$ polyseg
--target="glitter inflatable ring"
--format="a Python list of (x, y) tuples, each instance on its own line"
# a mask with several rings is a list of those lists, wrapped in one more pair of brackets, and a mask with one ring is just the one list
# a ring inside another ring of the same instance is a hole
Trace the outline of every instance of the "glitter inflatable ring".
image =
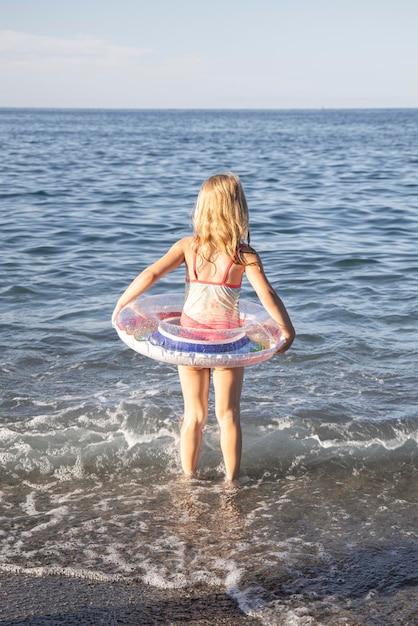
[(141, 296), (133, 300), (121, 310), (114, 324), (119, 337), (132, 349), (147, 357), (170, 364), (211, 368), (216, 367), (239, 367), (254, 364), (269, 359), (285, 344), (285, 339), (279, 326), (268, 314), (262, 306), (245, 300), (240, 300), (240, 327), (231, 329), (220, 330), (188, 328), (180, 325), (180, 318), (185, 297), (175, 294)]

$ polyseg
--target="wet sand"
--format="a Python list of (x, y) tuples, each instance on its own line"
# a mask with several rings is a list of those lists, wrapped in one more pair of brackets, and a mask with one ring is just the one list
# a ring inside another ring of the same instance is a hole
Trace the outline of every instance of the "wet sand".
[(122, 625), (126, 626), (173, 625), (192, 624), (198, 626), (218, 625), (223, 626), (259, 626), (259, 621), (246, 616), (229, 596), (219, 591), (202, 588), (191, 590), (157, 590), (138, 583), (99, 582), (54, 576), (38, 577), (19, 574), (8, 574), (0, 573), (0, 626), (34, 625), (62, 625), (71, 626), (77, 624), (100, 626)]

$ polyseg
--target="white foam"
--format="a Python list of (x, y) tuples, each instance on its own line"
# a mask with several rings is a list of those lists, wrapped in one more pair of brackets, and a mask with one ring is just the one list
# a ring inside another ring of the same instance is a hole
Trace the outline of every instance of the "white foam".
[(125, 581), (127, 577), (117, 574), (111, 574), (111, 575), (100, 572), (74, 568), (55, 566), (33, 567), (25, 567), (16, 565), (0, 564), (0, 572), (19, 574), (27, 574), (40, 577), (49, 576), (62, 576), (100, 582), (112, 582)]
[(23, 510), (27, 515), (32, 516), (36, 515), (39, 513), (38, 512), (35, 505), (35, 493), (31, 493), (26, 496), (26, 501), (20, 505)]
[[(131, 573), (133, 568), (132, 564), (127, 563), (125, 559), (121, 556), (121, 552), (124, 550), (125, 546), (121, 544), (113, 544), (105, 547), (103, 555), (102, 553), (102, 558), (105, 563), (109, 563), (116, 566), (120, 570)], [(93, 551), (90, 552), (95, 556)]]
[(32, 428), (36, 429), (36, 427), (47, 425), (48, 427), (53, 428), (57, 421), (57, 415), (48, 415), (42, 414), (44, 415), (38, 415), (31, 418), (27, 423), (26, 427), (28, 432)]
[(145, 574), (142, 577), (143, 582), (159, 589), (182, 589), (194, 586), (198, 584), (204, 584), (213, 587), (225, 587), (225, 579), (211, 571), (203, 568), (192, 571), (174, 573), (165, 571), (163, 568), (159, 569), (147, 562)]
[(73, 465), (60, 465), (59, 468), (54, 471), (54, 477), (61, 481), (69, 481), (74, 479), (74, 478), (78, 479), (83, 478), (85, 474), (83, 462), (80, 455), (79, 455)]
[(231, 588), (236, 588), (242, 577), (244, 573), (244, 569), (239, 567), (235, 565), (228, 564), (230, 570), (226, 576), (225, 581), (225, 586), (227, 590)]
[(272, 421), (277, 424), (277, 429), (280, 431), (291, 428), (294, 426), (293, 420), (292, 419), (287, 417), (288, 418), (273, 418)]
[(229, 589), (228, 593), (237, 603), (242, 612), (248, 616), (256, 618), (265, 626), (321, 626), (322, 622), (318, 621), (309, 614), (309, 609), (305, 607), (290, 608), (278, 600), (271, 602), (265, 602), (266, 591), (260, 586), (255, 585), (241, 590), (236, 587)]
[(168, 437), (173, 438), (173, 432), (165, 428), (160, 428), (157, 432), (151, 433), (141, 433), (143, 434), (136, 433), (131, 430), (123, 429), (121, 427), (120, 431), (123, 435), (130, 450), (133, 447), (138, 444), (148, 444), (158, 440), (163, 437)]
[(8, 452), (0, 452), (0, 464), (3, 468), (4, 467), (15, 462), (16, 458), (16, 455), (12, 453)]
[(6, 427), (1, 427), (0, 430), (0, 441), (10, 443), (14, 441), (19, 435), (15, 431), (10, 429)]
[[(68, 509), (66, 506), (62, 506), (55, 509), (50, 509), (47, 514), (47, 515), (52, 517), (49, 521), (38, 524), (29, 530), (22, 531), (21, 536), (26, 538), (31, 537), (34, 533), (38, 533), (55, 526), (59, 524), (62, 519), (68, 515)], [(35, 509), (33, 504), (33, 507), (31, 515), (40, 515), (40, 513)]]
[(237, 603), (242, 612), (247, 615), (256, 616), (258, 611), (265, 605), (261, 598), (264, 592), (264, 590), (259, 586), (254, 586), (249, 588), (241, 589), (235, 586), (228, 588), (227, 592)]
[(143, 578), (144, 583), (157, 588), (162, 589), (181, 589), (188, 586), (188, 582), (187, 576), (183, 574), (179, 573), (168, 579), (160, 572), (154, 568), (148, 568), (147, 572)]
[(411, 433), (400, 433), (397, 437), (386, 440), (379, 437), (375, 437), (363, 441), (351, 439), (345, 441), (329, 440), (323, 440), (316, 434), (314, 434), (304, 437), (304, 440), (314, 440), (319, 444), (321, 448), (326, 449), (334, 448), (339, 449), (355, 448), (360, 449), (368, 449), (374, 446), (379, 446), (389, 451), (398, 449), (405, 445), (408, 441), (413, 441), (418, 442), (418, 431)]

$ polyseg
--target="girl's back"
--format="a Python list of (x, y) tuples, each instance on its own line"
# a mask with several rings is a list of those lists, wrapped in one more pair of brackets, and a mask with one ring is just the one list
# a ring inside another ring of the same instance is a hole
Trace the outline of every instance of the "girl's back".
[(214, 253), (207, 259), (203, 258), (192, 246), (193, 239), (190, 243), (190, 252), (186, 255), (186, 295), (181, 322), (182, 326), (219, 329), (234, 328), (240, 325), (238, 304), (244, 266), (236, 262), (237, 258), (230, 258), (224, 253)]

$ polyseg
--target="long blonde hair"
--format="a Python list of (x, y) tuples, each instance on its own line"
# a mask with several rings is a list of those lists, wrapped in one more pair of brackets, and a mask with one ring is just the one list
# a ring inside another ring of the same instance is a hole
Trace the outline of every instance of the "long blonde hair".
[(249, 217), (248, 208), (245, 196), (239, 177), (232, 173), (226, 173), (213, 176), (207, 179), (203, 184), (198, 195), (193, 215), (194, 237), (194, 249), (206, 260), (210, 261), (210, 257), (219, 252), (227, 254), (230, 258), (234, 258), (237, 263), (246, 264), (240, 252), (240, 247), (243, 242), (249, 244), (250, 239), (249, 226)]

